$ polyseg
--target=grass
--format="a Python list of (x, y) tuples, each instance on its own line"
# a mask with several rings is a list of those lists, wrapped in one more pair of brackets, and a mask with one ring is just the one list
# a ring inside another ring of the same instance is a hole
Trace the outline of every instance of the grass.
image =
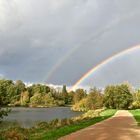
[(2, 131), (10, 128), (14, 126), (15, 127), (19, 127), (20, 126), (19, 123), (15, 122), (6, 121), (2, 121), (0, 124), (0, 131)]
[(95, 118), (80, 122), (79, 122), (75, 124), (70, 125), (62, 127), (63, 128), (55, 129), (51, 130), (46, 133), (44, 133), (40, 136), (38, 137), (40, 138), (31, 138), (34, 140), (56, 140), (61, 137), (69, 134), (78, 130), (85, 128), (89, 126), (97, 123), (106, 119), (107, 119), (112, 116), (116, 113), (116, 110), (114, 109), (110, 109), (103, 111), (100, 115), (99, 117), (95, 117)]
[(136, 120), (139, 127), (140, 125), (140, 109), (137, 109), (133, 110), (129, 110), (130, 114), (131, 112), (132, 114)]
[[(38, 125), (35, 126), (35, 127), (27, 129), (22, 128), (15, 123), (3, 122), (0, 125), (1, 125), (0, 130), (0, 140), (7, 140), (5, 139), (14, 140), (22, 140), (26, 139), (35, 140), (56, 140), (61, 137), (69, 134), (76, 131), (87, 127), (91, 125), (95, 124), (108, 118), (114, 115), (116, 111), (115, 109), (107, 109), (109, 110), (100, 111), (98, 115), (98, 111), (94, 112), (95, 111), (87, 111), (89, 112), (85, 113), (85, 116), (79, 116), (79, 118), (74, 118), (73, 122), (72, 119), (54, 120), (48, 123), (49, 122), (43, 122)], [(91, 114), (93, 114), (93, 118), (92, 118)], [(95, 114), (96, 117), (94, 117)]]

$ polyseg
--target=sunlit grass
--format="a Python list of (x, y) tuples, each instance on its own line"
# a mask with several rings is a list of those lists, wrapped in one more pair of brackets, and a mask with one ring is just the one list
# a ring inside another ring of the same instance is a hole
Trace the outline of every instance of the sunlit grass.
[(136, 120), (139, 127), (140, 125), (140, 109), (137, 109), (133, 110), (129, 110), (130, 114), (131, 112), (132, 114)]
[(112, 116), (112, 114), (115, 114), (117, 110), (115, 109), (108, 109), (100, 113), (100, 116)]
[(0, 124), (0, 131), (3, 130), (8, 129), (14, 126), (15, 127), (20, 127), (20, 124), (19, 123), (15, 121), (15, 122), (6, 121), (2, 121)]
[[(21, 137), (33, 140), (56, 140), (61, 137), (67, 135), (71, 133), (95, 124), (104, 120), (114, 115), (116, 111), (115, 109), (108, 109), (98, 113), (94, 113), (99, 111), (95, 110), (97, 111), (92, 110), (86, 113), (85, 114), (83, 118), (83, 114), (80, 118), (80, 116), (73, 120), (71, 119), (65, 119), (59, 120), (57, 119), (50, 122), (42, 122), (32, 128), (26, 129), (19, 127), (17, 123), (14, 123), (2, 122), (0, 131), (0, 135), (2, 135), (2, 137), (0, 137), (0, 140), (5, 140), (8, 138), (9, 140), (13, 140), (10, 138), (14, 137), (19, 138), (17, 139), (22, 140)], [(92, 113), (96, 116), (91, 116), (92, 114)]]
[[(62, 127), (63, 128), (55, 129), (51, 130), (45, 133), (41, 136), (38, 136), (41, 138), (36, 138), (36, 140), (56, 140), (61, 137), (69, 134), (76, 131), (87, 127), (91, 125), (93, 125), (108, 118), (112, 116), (116, 113), (116, 110), (114, 109), (108, 109), (110, 110), (106, 110), (101, 113), (99, 117), (96, 117), (92, 119), (81, 121), (83, 122), (78, 122), (78, 123)], [(34, 137), (33, 139), (35, 139)]]

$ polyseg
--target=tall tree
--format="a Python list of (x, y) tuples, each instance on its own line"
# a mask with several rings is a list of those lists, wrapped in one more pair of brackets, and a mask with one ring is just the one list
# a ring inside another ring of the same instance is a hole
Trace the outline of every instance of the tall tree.
[(86, 92), (82, 89), (78, 89), (75, 91), (74, 98), (73, 96), (74, 103), (76, 103), (80, 101), (82, 99), (86, 97)]
[(12, 85), (13, 87), (13, 81), (9, 80), (2, 79), (1, 81), (0, 79), (0, 106), (4, 105), (8, 105), (6, 104), (10, 103), (12, 91), (10, 90), (11, 88)]
[(85, 107), (86, 105), (86, 108), (91, 109), (98, 109), (103, 107), (103, 96), (100, 90), (95, 87), (96, 88), (91, 89), (87, 97), (86, 103)]
[(15, 84), (18, 96), (19, 95), (22, 93), (20, 92), (24, 92), (26, 90), (25, 85), (21, 80), (17, 80)]
[(69, 103), (68, 102), (68, 93), (66, 87), (66, 85), (63, 85), (61, 96), (63, 101), (64, 99), (65, 104)]
[(129, 109), (128, 108), (132, 102), (133, 100), (132, 94), (128, 85), (126, 84), (120, 84), (122, 85), (111, 86), (107, 86), (105, 90), (104, 97), (104, 105), (109, 108), (125, 109)]

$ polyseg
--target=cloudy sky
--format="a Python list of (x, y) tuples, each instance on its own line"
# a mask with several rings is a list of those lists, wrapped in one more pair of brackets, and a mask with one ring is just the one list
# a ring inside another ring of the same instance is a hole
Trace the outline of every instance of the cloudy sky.
[[(61, 85), (62, 84), (73, 85), (78, 80), (87, 72), (101, 62), (113, 55), (129, 48), (140, 44), (140, 0), (70, 0), (0, 0), (0, 76), (6, 78), (15, 80), (20, 79), (26, 82), (43, 82)], [(89, 85), (103, 86), (110, 83), (116, 83), (125, 81), (129, 81), (135, 86), (140, 84), (140, 50), (137, 50), (125, 55), (102, 67), (88, 78), (89, 79), (81, 84)]]

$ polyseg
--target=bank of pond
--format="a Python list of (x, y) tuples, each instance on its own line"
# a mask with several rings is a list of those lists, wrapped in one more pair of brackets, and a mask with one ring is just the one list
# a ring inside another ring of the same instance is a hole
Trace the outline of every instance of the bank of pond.
[(22, 127), (28, 128), (34, 126), (37, 122), (44, 121), (50, 121), (56, 119), (61, 119), (75, 117), (83, 114), (85, 112), (76, 112), (71, 110), (70, 107), (59, 107), (43, 108), (36, 108), (20, 107), (14, 107), (10, 108), (11, 110), (11, 112), (7, 115), (9, 116), (4, 117), (4, 121), (11, 122), (19, 123), (21, 126)]
[[(70, 133), (86, 127), (108, 118), (112, 116), (117, 111), (114, 109), (136, 109), (140, 108), (140, 90), (132, 90), (131, 85), (124, 83), (116, 85), (108, 85), (103, 91), (95, 87), (87, 91), (83, 89), (78, 89), (75, 91), (67, 91), (65, 86), (59, 91), (48, 86), (39, 84), (33, 85), (28, 87), (21, 81), (14, 82), (10, 80), (0, 80), (0, 89), (1, 87), (0, 100), (0, 119), (4, 117), (3, 121), (0, 125), (0, 135), (2, 140), (13, 140), (36, 139), (53, 140)], [(7, 111), (1, 109), (2, 106), (7, 106), (14, 107), (10, 113)], [(66, 107), (64, 107), (69, 105), (72, 107)], [(80, 112), (73, 112), (75, 111), (82, 111)], [(7, 114), (8, 113), (8, 117), (5, 117)], [(55, 107), (59, 105), (61, 107)], [(42, 108), (44, 107), (50, 107), (48, 108)], [(73, 109), (74, 111), (70, 110)]]
[[(11, 125), (10, 125), (4, 121), (1, 124), (0, 132), (1, 140), (26, 140), (30, 139), (51, 140), (51, 139), (54, 140), (60, 137), (86, 127), (108, 118), (115, 114), (116, 110), (114, 109), (104, 110), (106, 109), (90, 110), (86, 113), (80, 112), (74, 112), (69, 109), (71, 108), (67, 108), (61, 107), (63, 108), (53, 108), (53, 110), (49, 109), (39, 108), (37, 112), (43, 112), (47, 110), (51, 115), (51, 111), (57, 113), (57, 118), (58, 116), (61, 118), (54, 119), (52, 120), (50, 119), (54, 117), (48, 118), (52, 121), (45, 121), (47, 120), (42, 121), (42, 120), (32, 127), (28, 128), (24, 128), (19, 125), (18, 124), (11, 121)], [(14, 108), (16, 109), (12, 112), (14, 113), (16, 113), (18, 112), (18, 108)], [(27, 108), (26, 112), (28, 114), (27, 112), (31, 109)], [(22, 116), (24, 114), (21, 114), (21, 117), (26, 118), (25, 116)], [(32, 114), (31, 119), (35, 117), (32, 117), (36, 114)], [(26, 108), (22, 108), (22, 110), (26, 109)], [(67, 114), (66, 116), (66, 113), (69, 113), (69, 115)], [(8, 118), (4, 119), (7, 120), (8, 120)], [(10, 118), (10, 113), (9, 116)], [(67, 115), (67, 119), (66, 117)]]

